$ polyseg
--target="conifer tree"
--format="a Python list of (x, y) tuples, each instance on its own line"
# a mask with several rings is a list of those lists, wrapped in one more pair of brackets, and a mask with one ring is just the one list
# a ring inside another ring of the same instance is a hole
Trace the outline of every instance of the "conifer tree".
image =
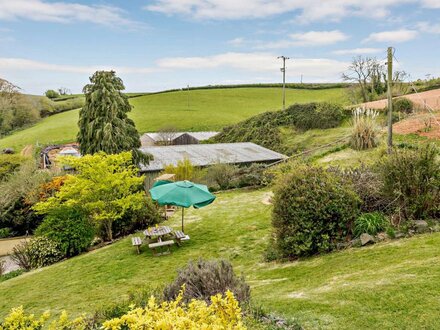
[(148, 161), (148, 157), (144, 156), (138, 149), (141, 145), (139, 135), (132, 120), (128, 118), (127, 114), (131, 111), (131, 106), (126, 95), (122, 92), (125, 88), (121, 79), (117, 77), (114, 71), (96, 71), (90, 79), (90, 84), (87, 84), (83, 89), (85, 96), (85, 106), (80, 110), (79, 119), (79, 132), (77, 136), (77, 140), (80, 145), (80, 150), (82, 154), (94, 154), (101, 151), (110, 154), (116, 154), (125, 151), (132, 151), (134, 162), (144, 161)]

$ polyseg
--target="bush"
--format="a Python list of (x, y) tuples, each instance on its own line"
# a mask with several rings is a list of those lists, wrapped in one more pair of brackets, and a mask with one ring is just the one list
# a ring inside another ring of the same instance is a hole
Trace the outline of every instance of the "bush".
[(12, 236), (13, 232), (11, 228), (5, 227), (7, 228), (0, 228), (0, 238), (7, 238)]
[(69, 257), (74, 256), (87, 250), (90, 246), (95, 234), (95, 229), (93, 225), (87, 217), (81, 210), (64, 206), (58, 209), (53, 210), (46, 216), (41, 224), (36, 231), (36, 235), (45, 236), (57, 244), (58, 249), (64, 256)]
[(381, 176), (373, 166), (367, 166), (362, 163), (360, 167), (342, 169), (335, 167), (328, 169), (336, 173), (351, 184), (355, 192), (360, 198), (362, 202), (360, 208), (361, 212), (367, 213), (376, 211), (383, 212), (389, 212), (389, 205), (392, 201), (383, 192), (382, 186), (383, 184)]
[(435, 146), (429, 144), (415, 150), (409, 149), (394, 149), (392, 154), (381, 161), (377, 166), (383, 182), (383, 193), (388, 196), (393, 202), (394, 210), (399, 214), (401, 219), (426, 219), (432, 217), (436, 218), (440, 216), (440, 163), (438, 158), (439, 152)]
[(58, 92), (54, 90), (48, 90), (45, 92), (45, 96), (50, 99), (58, 98), (60, 96)]
[(11, 257), (20, 267), (26, 270), (47, 266), (57, 262), (61, 260), (63, 256), (59, 249), (57, 243), (43, 236), (33, 238), (29, 241), (24, 242), (14, 247)]
[(225, 189), (230, 188), (233, 180), (238, 172), (238, 167), (234, 165), (227, 164), (223, 164), (219, 163), (208, 167), (206, 177), (209, 182), (213, 182), (217, 184), (220, 189)]
[(280, 152), (285, 152), (280, 131), (280, 127), (287, 126), (294, 126), (301, 130), (305, 130), (317, 128), (322, 129), (331, 128), (340, 125), (345, 117), (342, 106), (326, 103), (310, 103), (308, 104), (295, 104), (282, 111), (268, 112), (257, 115), (231, 126), (226, 127), (217, 135), (209, 140), (212, 142), (218, 143), (241, 142), (252, 142), (273, 150)]
[(346, 182), (334, 173), (325, 170), (319, 167), (308, 165), (298, 165), (293, 172), (287, 175), (280, 180), (275, 188), (274, 193), (273, 226), (275, 231), (276, 243), (282, 257), (293, 258), (313, 255), (317, 253), (328, 252), (336, 248), (336, 244), (349, 238), (353, 221), (355, 220), (359, 211), (360, 200), (350, 184)]
[(238, 174), (238, 186), (241, 187), (254, 186), (258, 186), (266, 184), (267, 178), (265, 174), (266, 166), (263, 164), (254, 163), (249, 166), (240, 168)]
[(367, 110), (359, 108), (353, 111), (353, 125), (351, 134), (350, 143), (351, 147), (356, 150), (363, 150), (373, 148), (377, 146), (379, 142), (378, 136), (380, 131), (376, 123), (376, 119), (378, 116), (378, 112), (373, 110)]
[(164, 296), (166, 300), (172, 300), (177, 298), (183, 285), (185, 285), (185, 290), (183, 296), (183, 301), (188, 302), (194, 299), (204, 300), (209, 303), (211, 296), (218, 294), (224, 294), (229, 290), (233, 292), (236, 299), (241, 302), (248, 302), (250, 298), (250, 287), (243, 279), (236, 276), (233, 271), (232, 265), (227, 260), (216, 260), (206, 261), (201, 259), (196, 262), (191, 262), (184, 268), (179, 271), (177, 277), (174, 282), (168, 285), (164, 290)]
[(384, 215), (378, 212), (374, 212), (372, 213), (365, 213), (361, 215), (355, 220), (353, 233), (357, 237), (364, 233), (370, 234), (371, 235), (375, 235), (380, 232), (386, 230), (388, 222)]
[(18, 170), (25, 159), (24, 157), (16, 154), (1, 154), (0, 157), (0, 181), (2, 181), (8, 178), (8, 176)]
[(399, 112), (403, 113), (408, 114), (412, 113), (414, 110), (414, 104), (411, 100), (401, 97), (403, 98), (398, 98), (393, 100), (393, 111)]
[(146, 197), (143, 204), (141, 205), (139, 209), (133, 210), (128, 210), (123, 217), (114, 221), (112, 229), (116, 237), (127, 235), (134, 232), (154, 225), (158, 223), (162, 220), (159, 210), (155, 203), (154, 203), (150, 197)]

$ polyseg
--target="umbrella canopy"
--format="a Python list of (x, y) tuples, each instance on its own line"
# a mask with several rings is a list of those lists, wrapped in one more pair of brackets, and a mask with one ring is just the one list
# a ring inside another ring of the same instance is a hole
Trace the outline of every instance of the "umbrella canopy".
[(216, 196), (210, 193), (207, 186), (193, 183), (189, 181), (180, 181), (176, 182), (168, 183), (158, 185), (149, 190), (152, 198), (161, 205), (173, 205), (182, 207), (182, 232), (183, 230), (183, 208), (188, 208), (192, 206), (195, 208), (200, 208), (210, 204), (215, 200)]

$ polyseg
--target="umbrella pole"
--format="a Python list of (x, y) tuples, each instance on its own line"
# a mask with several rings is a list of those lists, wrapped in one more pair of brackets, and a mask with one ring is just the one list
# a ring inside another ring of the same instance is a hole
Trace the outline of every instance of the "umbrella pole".
[(182, 207), (182, 232), (184, 232), (184, 207)]

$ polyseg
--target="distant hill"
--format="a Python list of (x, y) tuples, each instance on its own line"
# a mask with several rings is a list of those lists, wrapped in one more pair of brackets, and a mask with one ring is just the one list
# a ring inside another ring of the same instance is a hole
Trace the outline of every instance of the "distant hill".
[[(225, 126), (233, 124), (257, 114), (267, 111), (280, 109), (282, 93), (281, 88), (269, 87), (259, 88), (242, 86), (231, 88), (203, 88), (186, 91), (169, 91), (165, 93), (148, 94), (136, 96), (143, 93), (131, 93), (130, 103), (134, 106), (130, 116), (135, 122), (139, 132), (156, 131), (165, 126), (173, 126), (179, 130), (186, 131), (219, 130)], [(18, 149), (30, 144), (47, 144), (73, 141), (76, 136), (79, 109), (61, 113), (45, 118), (33, 126), (0, 139), (0, 149), (7, 147), (14, 147)], [(347, 103), (344, 87), (336, 88), (314, 89), (286, 89), (286, 104), (328, 101), (343, 104)]]

